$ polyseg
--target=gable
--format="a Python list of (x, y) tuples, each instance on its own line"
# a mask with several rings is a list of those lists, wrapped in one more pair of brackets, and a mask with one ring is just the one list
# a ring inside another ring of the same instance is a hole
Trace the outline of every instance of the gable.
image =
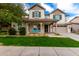
[(53, 15), (60, 14), (62, 13), (58, 10), (54, 12)]
[(39, 4), (35, 4), (35, 5), (28, 9), (28, 10), (32, 10), (30, 9), (35, 10), (42, 10), (40, 9), (45, 10), (45, 8), (44, 8)]
[(31, 9), (33, 10), (44, 10), (38, 6), (36, 6)]
[(64, 12), (58, 9), (57, 9), (51, 13), (54, 15), (61, 14), (66, 14)]

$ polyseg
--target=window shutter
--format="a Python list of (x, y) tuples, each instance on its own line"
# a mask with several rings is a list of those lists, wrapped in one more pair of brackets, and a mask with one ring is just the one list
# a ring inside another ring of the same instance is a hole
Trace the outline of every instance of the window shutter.
[(53, 19), (55, 20), (55, 15), (53, 15)]
[(62, 17), (60, 14), (60, 19), (61, 21)]
[(32, 17), (34, 17), (34, 11), (32, 14)]
[(39, 12), (39, 17), (41, 17), (41, 12)]

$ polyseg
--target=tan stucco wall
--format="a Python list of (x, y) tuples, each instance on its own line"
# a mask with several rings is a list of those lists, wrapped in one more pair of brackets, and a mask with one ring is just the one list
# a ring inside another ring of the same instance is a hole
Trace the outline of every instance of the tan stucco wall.
[(44, 11), (45, 10), (30, 10), (29, 13), (29, 19), (34, 19), (36, 18), (32, 17), (32, 13), (35, 11), (37, 11), (41, 12), (41, 17), (37, 19), (44, 19), (45, 18)]
[[(65, 19), (65, 14), (61, 13), (58, 14), (61, 15), (62, 15), (62, 20)], [(54, 13), (50, 14), (50, 19), (53, 19), (53, 15), (58, 15), (56, 14), (52, 14)]]
[(53, 32), (62, 33), (67, 33), (68, 31), (67, 32), (67, 27), (53, 27)]
[(76, 32), (79, 31), (79, 24), (72, 24), (71, 26)]
[(62, 24), (66, 23), (66, 19), (65, 14), (58, 10), (56, 10), (56, 11), (50, 14), (50, 19), (53, 19), (53, 15), (61, 15), (62, 16), (62, 20), (61, 18), (57, 23), (58, 24)]
[(59, 14), (62, 15), (62, 19), (57, 22), (57, 24), (65, 24), (66, 23), (66, 19), (65, 14)]
[(50, 19), (50, 15), (46, 15), (45, 18), (46, 19)]

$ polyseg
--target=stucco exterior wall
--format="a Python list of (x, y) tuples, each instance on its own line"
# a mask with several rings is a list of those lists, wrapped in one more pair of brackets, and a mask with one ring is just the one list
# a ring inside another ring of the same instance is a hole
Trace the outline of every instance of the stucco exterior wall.
[(53, 32), (60, 33), (67, 33), (68, 31), (67, 32), (67, 27), (53, 27)]
[(68, 33), (71, 33), (71, 25), (67, 25), (67, 29)]
[(50, 15), (45, 15), (45, 19), (50, 19)]
[(59, 14), (62, 15), (62, 19), (57, 22), (57, 24), (65, 24), (66, 23), (66, 19), (65, 14), (61, 13), (63, 14)]
[(62, 16), (62, 18), (56, 23), (61, 24), (62, 24), (66, 22), (66, 19), (65, 14), (61, 13), (54, 13), (50, 14), (50, 19), (53, 19), (54, 21), (53, 16), (53, 15), (57, 15), (58, 14)]
[[(79, 32), (79, 24), (71, 24), (67, 26), (67, 28), (69, 33), (74, 32)], [(72, 27), (72, 32), (71, 30)]]
[(72, 29), (77, 32), (79, 31), (79, 24), (71, 24)]
[(40, 19), (44, 19), (45, 18), (44, 11), (45, 10), (30, 10), (29, 13), (29, 19), (34, 19), (36, 18), (32, 17), (32, 13), (35, 11), (37, 11), (41, 12), (41, 17), (37, 18)]

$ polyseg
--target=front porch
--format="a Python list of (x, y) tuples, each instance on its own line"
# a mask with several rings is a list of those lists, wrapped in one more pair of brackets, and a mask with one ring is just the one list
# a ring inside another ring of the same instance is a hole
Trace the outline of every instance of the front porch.
[(46, 22), (29, 22), (27, 23), (26, 24), (26, 34), (36, 34), (34, 35), (39, 34), (44, 34), (45, 35), (47, 33), (52, 33), (53, 31), (53, 23), (48, 22), (44, 23)]

